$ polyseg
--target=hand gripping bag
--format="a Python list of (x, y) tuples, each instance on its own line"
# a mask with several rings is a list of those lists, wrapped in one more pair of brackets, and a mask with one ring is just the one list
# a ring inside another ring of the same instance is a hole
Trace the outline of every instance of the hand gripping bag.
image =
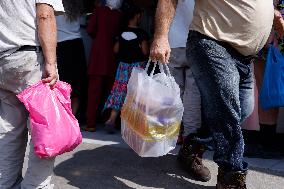
[(54, 157), (63, 153), (71, 151), (77, 147), (82, 141), (82, 137), (79, 126), (78, 122), (72, 113), (71, 106), (71, 102), (70, 98), (71, 88), (69, 84), (59, 81), (58, 81), (53, 89), (52, 89), (46, 84), (41, 81), (36, 84), (28, 88), (18, 95), (17, 96), (24, 104), (26, 108), (30, 114), (30, 126), (31, 138), (34, 146), (34, 150), (35, 154), (41, 158), (47, 158)]
[(155, 66), (149, 77), (147, 73), (149, 66), (149, 62), (146, 69), (136, 68), (133, 69), (128, 85), (127, 94), (121, 114), (122, 126), (121, 133), (122, 131), (122, 136), (126, 143), (141, 157), (156, 157), (165, 155), (170, 151), (175, 148), (178, 136), (184, 109), (180, 96), (180, 90), (174, 79), (170, 74), (168, 67), (166, 66), (167, 73), (164, 72), (163, 65), (159, 64), (161, 73), (154, 75)]
[(265, 70), (261, 89), (260, 94), (260, 99), (261, 107), (265, 110), (276, 107), (283, 107), (284, 105), (284, 57), (279, 50), (272, 45), (270, 45), (266, 62)]

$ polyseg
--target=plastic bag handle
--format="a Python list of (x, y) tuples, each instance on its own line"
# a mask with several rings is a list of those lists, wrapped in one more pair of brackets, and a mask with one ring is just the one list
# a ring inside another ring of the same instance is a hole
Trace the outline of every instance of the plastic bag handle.
[[(148, 76), (148, 72), (149, 70), (150, 64), (152, 61), (153, 60), (149, 59), (146, 66), (145, 71), (147, 74)], [(155, 69), (156, 69), (157, 63), (158, 62), (154, 62), (154, 66), (150, 74), (150, 77), (153, 78)]]
[[(157, 61), (155, 61), (154, 64), (154, 66), (150, 74), (150, 77), (153, 77), (155, 69), (156, 69), (157, 63), (159, 66), (159, 68), (161, 73), (165, 73), (167, 76), (172, 77), (170, 70), (167, 64), (163, 64)], [(151, 59), (149, 59), (146, 66), (145, 71), (148, 73), (150, 65), (151, 61), (152, 63)], [(164, 71), (164, 65), (166, 69)]]
[(145, 70), (147, 72), (148, 72), (151, 61), (151, 59), (149, 59), (146, 65)]
[(162, 69), (164, 66), (166, 68), (166, 72), (165, 73), (163, 68), (163, 71), (160, 72), (164, 73), (170, 77), (172, 77), (170, 70), (168, 66), (168, 64), (164, 64), (160, 63), (158, 64), (161, 65)]
[(161, 73), (165, 73), (166, 74), (164, 71), (163, 65), (162, 64), (158, 62), (159, 68)]
[(157, 61), (156, 63), (155, 61), (154, 66), (150, 74), (150, 77), (153, 78), (154, 74), (157, 64)]
[[(171, 87), (174, 88), (175, 88), (175, 82), (173, 76), (171, 74), (168, 64), (165, 64), (159, 63), (160, 67), (160, 70), (162, 66), (162, 68), (161, 72), (166, 74), (169, 79)], [(164, 68), (163, 67), (167, 68), (166, 69), (165, 73), (164, 71)]]

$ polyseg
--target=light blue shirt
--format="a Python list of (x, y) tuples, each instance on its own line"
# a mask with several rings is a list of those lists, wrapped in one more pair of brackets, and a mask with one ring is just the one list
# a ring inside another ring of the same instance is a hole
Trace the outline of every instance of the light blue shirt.
[(169, 40), (170, 46), (171, 48), (175, 48), (186, 47), (187, 38), (189, 30), (189, 27), (192, 21), (193, 17), (194, 4), (195, 0), (179, 0), (178, 3), (175, 16), (171, 25), (169, 33)]

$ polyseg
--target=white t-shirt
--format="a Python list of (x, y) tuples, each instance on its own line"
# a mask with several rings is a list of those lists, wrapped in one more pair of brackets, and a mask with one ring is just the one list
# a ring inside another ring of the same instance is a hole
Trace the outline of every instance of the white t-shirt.
[(178, 3), (175, 16), (171, 25), (169, 33), (169, 39), (170, 47), (173, 48), (186, 47), (187, 40), (189, 29), (189, 27), (192, 21), (193, 16), (194, 4), (194, 0), (179, 0)]
[(64, 12), (64, 8), (61, 0), (0, 0), (0, 58), (5, 55), (13, 52), (20, 47), (26, 45), (35, 46), (39, 46), (39, 42), (37, 34), (36, 17), (36, 3), (43, 3), (51, 5), (55, 11), (60, 12)]
[(60, 42), (67, 41), (67, 40), (71, 40), (79, 38), (81, 38), (80, 29), (80, 18), (74, 21), (70, 21), (65, 15), (61, 15), (56, 17), (57, 23), (57, 27), (58, 35), (57, 33), (58, 40), (56, 41)]

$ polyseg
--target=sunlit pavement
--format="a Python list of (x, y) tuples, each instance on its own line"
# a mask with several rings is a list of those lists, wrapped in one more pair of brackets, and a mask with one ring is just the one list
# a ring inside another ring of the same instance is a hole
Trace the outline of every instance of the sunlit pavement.
[[(207, 183), (203, 183), (194, 181), (184, 172), (176, 161), (176, 157), (177, 149), (167, 156), (159, 158), (141, 158), (134, 153), (122, 140), (119, 133), (112, 135), (107, 135), (103, 130), (94, 133), (83, 132), (84, 138), (83, 144), (78, 147), (74, 152), (63, 155), (57, 158), (55, 169), (55, 175), (52, 182), (56, 185), (55, 189), (129, 189), (133, 188), (146, 189), (214, 189), (216, 182), (217, 168), (216, 164), (212, 162), (212, 153), (207, 153), (205, 162), (212, 172), (212, 180)], [(284, 189), (284, 159), (276, 160), (247, 159), (251, 166), (248, 178), (248, 189)]]

